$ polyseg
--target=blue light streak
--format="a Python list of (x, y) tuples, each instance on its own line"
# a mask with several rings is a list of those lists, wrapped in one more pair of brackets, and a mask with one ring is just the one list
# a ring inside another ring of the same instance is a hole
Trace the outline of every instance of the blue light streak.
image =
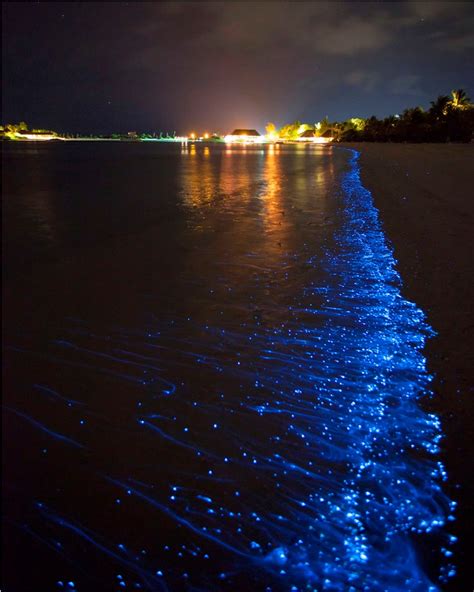
[(78, 448), (85, 448), (82, 444), (76, 441), (69, 437), (54, 431), (50, 429), (46, 426), (32, 417), (18, 410), (11, 408), (7, 406), (2, 406), (3, 409), (25, 420), (32, 425), (49, 436), (57, 440), (61, 441)]

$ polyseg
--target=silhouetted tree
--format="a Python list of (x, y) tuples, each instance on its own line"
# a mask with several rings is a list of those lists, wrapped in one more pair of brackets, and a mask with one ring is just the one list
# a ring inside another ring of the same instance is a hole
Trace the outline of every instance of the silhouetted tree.
[(439, 121), (445, 117), (449, 108), (450, 102), (450, 98), (445, 95), (439, 95), (436, 101), (431, 101), (431, 106), (429, 112), (431, 116), (434, 121)]

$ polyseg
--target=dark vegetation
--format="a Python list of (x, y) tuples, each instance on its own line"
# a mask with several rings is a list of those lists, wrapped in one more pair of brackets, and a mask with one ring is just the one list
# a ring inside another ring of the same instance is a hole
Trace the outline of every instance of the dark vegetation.
[(358, 141), (369, 142), (471, 142), (474, 135), (474, 106), (463, 89), (453, 90), (450, 96), (439, 96), (436, 100), (431, 102), (430, 108), (426, 110), (419, 106), (406, 109), (399, 115), (392, 115), (382, 119), (372, 116), (367, 119), (357, 118), (351, 118), (342, 122), (330, 122), (327, 118), (316, 124), (306, 124), (299, 121), (284, 126), (277, 131), (272, 123), (267, 126), (267, 130), (273, 133), (281, 139), (296, 140), (300, 135), (308, 130), (313, 130), (316, 136), (331, 136), (335, 141), (348, 142)]
[(419, 107), (406, 109), (400, 116), (390, 116), (380, 120), (373, 116), (365, 120), (363, 125), (358, 129), (351, 124), (351, 120), (337, 125), (339, 141), (404, 142), (468, 142), (473, 139), (474, 129), (474, 106), (466, 95), (465, 91), (461, 89), (452, 92), (452, 97), (440, 96), (431, 103), (431, 107), (426, 111)]

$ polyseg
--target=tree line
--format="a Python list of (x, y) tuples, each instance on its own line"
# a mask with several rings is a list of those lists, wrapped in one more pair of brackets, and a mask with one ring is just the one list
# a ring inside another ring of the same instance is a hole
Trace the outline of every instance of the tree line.
[(51, 130), (42, 129), (38, 128), (34, 128), (30, 130), (25, 122), (21, 122), (17, 124), (8, 123), (4, 125), (0, 125), (0, 133), (2, 137), (6, 137), (8, 139), (14, 139), (19, 135), (28, 133), (39, 134), (43, 134), (58, 135), (58, 133)]
[(310, 130), (317, 136), (333, 137), (334, 141), (347, 142), (361, 141), (368, 142), (469, 142), (474, 139), (474, 105), (462, 88), (452, 91), (451, 96), (441, 95), (430, 104), (430, 108), (426, 110), (419, 106), (405, 109), (400, 115), (392, 115), (382, 119), (372, 116), (366, 119), (360, 118), (351, 118), (342, 122), (330, 122), (327, 118), (315, 124), (302, 123), (298, 121), (278, 129), (271, 123), (267, 125), (267, 134), (274, 139), (289, 140), (297, 140), (305, 131)]
[[(418, 106), (406, 109), (399, 115), (392, 115), (379, 120), (375, 115), (366, 119), (354, 117), (341, 122), (331, 122), (326, 118), (314, 124), (297, 121), (285, 125), (278, 129), (272, 122), (265, 127), (268, 140), (296, 141), (307, 131), (315, 135), (341, 142), (469, 142), (474, 139), (474, 107), (464, 89), (452, 90), (451, 96), (441, 95), (430, 104), (430, 108), (426, 110)], [(87, 137), (119, 139), (173, 139), (176, 134), (151, 133), (139, 134), (134, 132), (126, 134), (95, 135)], [(7, 124), (0, 127), (0, 137), (8, 139), (17, 139), (19, 134), (28, 132), (28, 126), (24, 121), (17, 124)], [(57, 136), (56, 132), (42, 129), (32, 129), (31, 133), (47, 133)], [(63, 134), (65, 138), (78, 136)], [(219, 139), (218, 135), (212, 139)]]

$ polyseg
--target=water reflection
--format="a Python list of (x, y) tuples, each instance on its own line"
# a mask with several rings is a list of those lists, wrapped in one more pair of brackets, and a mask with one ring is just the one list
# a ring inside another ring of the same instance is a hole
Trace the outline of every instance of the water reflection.
[[(53, 248), (60, 236), (62, 230), (58, 225), (61, 215), (56, 213), (57, 203), (58, 182), (54, 171), (54, 161), (37, 149), (28, 147), (25, 154), (18, 154), (18, 158), (8, 162), (9, 172), (3, 175), (3, 191), (2, 189), (4, 215), (9, 218), (9, 225), (4, 227), (4, 231), (7, 235), (14, 228), (19, 234), (10, 238), (4, 237), (6, 244), (15, 248), (11, 243), (21, 240), (27, 240), (28, 236), (34, 233), (37, 237), (43, 249)], [(28, 160), (25, 163), (25, 155)], [(34, 190), (29, 189), (33, 186)]]

